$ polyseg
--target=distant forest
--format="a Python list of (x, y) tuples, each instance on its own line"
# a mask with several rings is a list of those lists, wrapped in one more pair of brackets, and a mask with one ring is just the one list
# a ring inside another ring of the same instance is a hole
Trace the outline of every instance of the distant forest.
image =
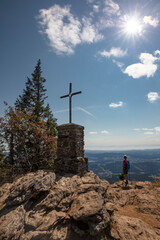
[[(139, 150), (125, 151), (125, 154), (127, 154), (128, 159), (130, 162), (129, 180), (144, 181), (151, 181), (153, 182), (160, 172), (160, 149), (155, 149), (153, 150)], [(89, 169), (96, 173), (100, 178), (105, 179), (112, 183), (118, 180), (119, 180), (119, 175), (122, 171), (122, 163), (123, 159), (124, 151), (89, 151), (89, 150), (85, 152), (85, 154), (88, 158), (89, 162)]]

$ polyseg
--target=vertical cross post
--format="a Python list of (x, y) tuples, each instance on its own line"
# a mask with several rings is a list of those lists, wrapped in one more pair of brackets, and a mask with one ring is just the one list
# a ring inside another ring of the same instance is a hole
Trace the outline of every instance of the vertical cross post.
[(72, 92), (72, 83), (70, 83), (69, 90), (69, 94), (62, 96), (59, 98), (64, 98), (69, 97), (69, 123), (72, 123), (72, 96), (75, 95), (82, 93), (81, 91), (73, 93)]

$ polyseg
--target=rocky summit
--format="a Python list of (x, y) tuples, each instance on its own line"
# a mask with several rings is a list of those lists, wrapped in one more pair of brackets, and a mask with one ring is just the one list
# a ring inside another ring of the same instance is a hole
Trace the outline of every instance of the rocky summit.
[(0, 189), (0, 240), (9, 240), (13, 239), (26, 240), (104, 240), (112, 239), (119, 240), (160, 240), (160, 188), (155, 188), (151, 182), (130, 182), (128, 188), (124, 187), (122, 182), (117, 182), (111, 185), (107, 180), (102, 180), (91, 171), (85, 173), (82, 177), (77, 175), (67, 175), (63, 176), (57, 175), (53, 172), (45, 171), (40, 170), (34, 173), (29, 173), (18, 179), (13, 184), (4, 184)]

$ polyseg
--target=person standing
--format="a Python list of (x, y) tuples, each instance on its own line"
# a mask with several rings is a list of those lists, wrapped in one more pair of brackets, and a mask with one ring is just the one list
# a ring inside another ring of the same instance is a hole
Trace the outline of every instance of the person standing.
[(123, 166), (123, 172), (125, 179), (125, 186), (128, 186), (128, 172), (130, 168), (130, 164), (128, 160), (126, 155), (124, 155)]

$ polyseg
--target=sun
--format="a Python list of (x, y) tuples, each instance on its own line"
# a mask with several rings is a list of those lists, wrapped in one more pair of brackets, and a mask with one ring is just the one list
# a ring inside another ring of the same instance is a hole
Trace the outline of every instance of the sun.
[(122, 29), (123, 33), (124, 33), (129, 36), (138, 36), (142, 35), (143, 30), (143, 26), (140, 20), (137, 16), (124, 16), (123, 22), (122, 25)]
[(137, 20), (133, 18), (129, 19), (126, 23), (125, 30), (128, 34), (135, 35), (140, 34), (142, 30), (142, 28), (139, 23), (138, 20)]

